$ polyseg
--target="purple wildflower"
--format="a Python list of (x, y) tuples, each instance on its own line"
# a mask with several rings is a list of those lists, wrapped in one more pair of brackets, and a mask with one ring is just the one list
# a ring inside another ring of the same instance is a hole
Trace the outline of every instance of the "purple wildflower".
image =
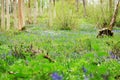
[(89, 77), (85, 75), (83, 75), (84, 79), (85, 80), (89, 80)]
[(87, 70), (83, 65), (82, 69), (85, 74), (87, 71)]
[(52, 79), (53, 80), (62, 80), (62, 76), (61, 76), (57, 73), (56, 72), (51, 75)]
[(109, 54), (112, 59), (116, 59), (116, 54), (115, 56), (111, 50), (109, 53)]
[(90, 73), (89, 77), (90, 75), (90, 78), (93, 78), (94, 77), (92, 73)]

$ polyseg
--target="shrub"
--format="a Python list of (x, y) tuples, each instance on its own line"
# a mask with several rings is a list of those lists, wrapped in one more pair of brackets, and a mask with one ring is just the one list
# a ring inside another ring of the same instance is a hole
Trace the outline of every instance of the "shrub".
[[(61, 3), (56, 6), (58, 6), (56, 10), (57, 10), (56, 13), (57, 16), (56, 16), (54, 24), (55, 26), (55, 28), (62, 30), (73, 30), (77, 28), (77, 24), (78, 20), (77, 22), (78, 19), (76, 18), (76, 14), (74, 14), (74, 10), (70, 8), (74, 8), (68, 4), (67, 5), (67, 6), (64, 6), (65, 7), (61, 9), (61, 5), (62, 7), (63, 5)], [(66, 5), (66, 3), (64, 4), (65, 5)]]

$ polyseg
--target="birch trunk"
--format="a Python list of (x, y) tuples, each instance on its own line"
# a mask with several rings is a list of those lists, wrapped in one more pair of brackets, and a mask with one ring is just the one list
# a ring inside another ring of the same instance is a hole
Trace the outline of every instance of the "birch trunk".
[(79, 10), (79, 0), (76, 0), (76, 9), (78, 13)]
[(88, 16), (87, 15), (86, 10), (86, 2), (87, 1), (83, 0), (83, 4), (84, 10), (84, 17)]
[(22, 0), (22, 9), (23, 21), (23, 26), (25, 26), (25, 11), (26, 13), (25, 9), (27, 9), (25, 7), (24, 0)]
[(14, 7), (13, 11), (14, 23), (14, 28), (17, 29), (18, 28), (17, 23), (18, 25), (17, 18), (17, 14), (16, 16), (17, 12), (17, 4), (16, 0), (14, 0), (13, 5), (14, 6), (13, 9)]
[(11, 29), (10, 28), (10, 14), (9, 13), (10, 9), (9, 11), (10, 5), (10, 0), (6, 0), (6, 10), (7, 18), (6, 16), (7, 20), (7, 30)]
[(28, 0), (28, 24), (31, 24), (32, 23), (31, 16), (31, 0)]
[(38, 23), (37, 22), (38, 9), (38, 1), (36, 0), (34, 0), (34, 24)]
[(4, 0), (1, 0), (1, 4), (2, 2), (1, 7), (1, 29), (4, 30), (5, 28), (5, 15), (4, 4)]
[(53, 15), (55, 19), (56, 16), (56, 2), (57, 1), (53, 0), (53, 2), (54, 14)]
[(49, 9), (48, 7), (49, 11), (49, 25), (51, 28), (52, 24), (52, 0), (49, 0)]

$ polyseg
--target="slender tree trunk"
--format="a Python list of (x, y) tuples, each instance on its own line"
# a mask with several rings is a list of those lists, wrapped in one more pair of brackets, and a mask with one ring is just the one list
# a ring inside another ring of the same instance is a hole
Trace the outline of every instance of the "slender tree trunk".
[(115, 8), (112, 19), (111, 18), (110, 26), (110, 30), (112, 30), (115, 24), (116, 19), (119, 7), (119, 4), (120, 0), (118, 0), (117, 4), (116, 4)]
[(4, 30), (5, 28), (5, 15), (4, 4), (4, 0), (1, 0), (1, 29)]
[(56, 2), (57, 1), (53, 0), (53, 4), (54, 12), (54, 19), (56, 16)]
[(87, 1), (83, 0), (83, 4), (84, 10), (84, 16), (86, 17), (87, 16), (86, 9), (86, 2)]
[(14, 0), (13, 5), (14, 6), (13, 9), (14, 7), (13, 11), (14, 23), (14, 28), (17, 29), (18, 28), (17, 23), (18, 23), (17, 20), (17, 14), (16, 16), (17, 12), (17, 2), (18, 1)]
[(28, 0), (28, 24), (32, 23), (31, 16), (31, 0)]
[(76, 10), (78, 13), (79, 9), (79, 0), (76, 0)]
[(38, 23), (37, 22), (37, 17), (38, 13), (37, 15), (38, 11), (38, 1), (36, 0), (34, 0), (34, 24)]
[(49, 0), (49, 25), (51, 28), (52, 24), (52, 0)]
[(40, 0), (40, 16), (44, 15), (43, 14), (43, 0)]
[(11, 29), (10, 28), (10, 15), (9, 13), (10, 9), (9, 11), (10, 5), (10, 0), (6, 0), (6, 7), (7, 19), (7, 30)]
[(25, 24), (25, 11), (26, 13), (25, 9), (26, 10), (24, 2), (24, 0), (22, 0), (22, 9), (23, 21), (23, 27)]
[(23, 26), (23, 13), (22, 10), (23, 12), (22, 7), (23, 9), (22, 4), (22, 0), (18, 0), (18, 29), (21, 30), (22, 30)]

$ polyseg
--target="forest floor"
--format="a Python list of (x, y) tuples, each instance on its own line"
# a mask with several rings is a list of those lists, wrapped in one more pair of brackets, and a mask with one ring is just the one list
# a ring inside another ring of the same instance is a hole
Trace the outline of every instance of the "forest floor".
[(88, 25), (88, 27), (84, 27), (79, 30), (81, 31), (71, 31), (61, 30), (57, 31), (53, 30), (48, 30), (42, 29), (39, 27), (32, 27), (27, 30), (28, 31), (18, 32), (12, 32), (0, 33), (0, 80), (120, 80), (120, 60), (118, 57), (119, 55), (116, 56), (115, 53), (120, 53), (120, 29), (114, 29), (114, 36), (112, 37), (96, 38), (97, 32), (98, 31), (94, 28), (90, 28), (90, 30)]

